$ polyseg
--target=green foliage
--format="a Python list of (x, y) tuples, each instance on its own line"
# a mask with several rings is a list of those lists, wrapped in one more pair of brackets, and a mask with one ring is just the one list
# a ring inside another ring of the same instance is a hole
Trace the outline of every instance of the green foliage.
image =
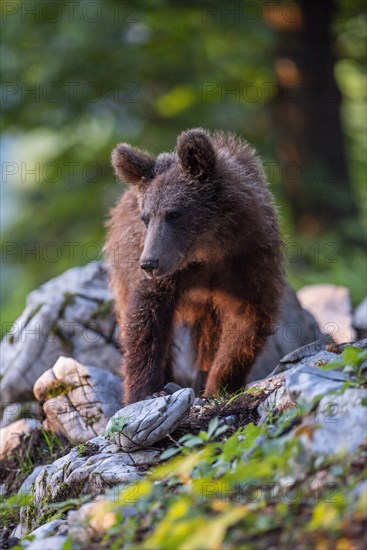
[[(213, 549), (225, 547), (251, 548), (270, 545), (281, 547), (307, 541), (311, 547), (326, 536), (328, 541), (337, 541), (341, 534), (342, 526), (358, 517), (362, 501), (356, 504), (350, 495), (352, 488), (363, 479), (363, 472), (352, 473), (354, 456), (339, 463), (336, 458), (323, 466), (329, 468), (331, 483), (315, 483), (317, 466), (311, 459), (306, 460), (303, 448), (298, 439), (276, 435), (267, 427), (250, 424), (227, 439), (219, 442), (213, 439), (218, 428), (217, 422), (213, 422), (210, 429), (201, 437), (208, 442), (199, 450), (187, 449), (182, 454), (157, 467), (146, 480), (129, 486), (121, 492), (116, 502), (108, 504), (108, 511), (115, 513), (115, 522), (101, 542), (102, 547), (111, 548)], [(190, 441), (188, 436), (182, 443)]]
[[(91, 541), (103, 548), (122, 549), (134, 548), (149, 550), (153, 548), (168, 550), (172, 548), (189, 549), (246, 548), (269, 547), (342, 548), (351, 546), (363, 536), (367, 492), (363, 482), (367, 472), (362, 449), (352, 454), (313, 456), (304, 447), (299, 436), (312, 437), (314, 427), (303, 424), (299, 427), (294, 427), (315, 411), (320, 398), (316, 398), (313, 405), (298, 403), (296, 407), (275, 416), (261, 425), (247, 424), (228, 437), (217, 416), (211, 420), (207, 430), (196, 435), (186, 434), (160, 456), (167, 462), (154, 468), (146, 479), (123, 488), (114, 502), (109, 501), (99, 510), (99, 514), (108, 513), (110, 523), (103, 538)], [(340, 357), (322, 368), (343, 368), (352, 380), (362, 372), (366, 359), (366, 350), (349, 345)], [(236, 394), (231, 401), (241, 396)]]
[(64, 500), (61, 502), (51, 503), (48, 505), (50, 509), (56, 511), (60, 514), (64, 514), (70, 510), (75, 510), (79, 508), (83, 504), (90, 500), (90, 496), (86, 495), (76, 498), (71, 498)]
[(366, 367), (367, 355), (367, 350), (360, 348), (356, 346), (347, 346), (343, 351), (341, 355), (336, 358), (326, 365), (322, 366), (322, 370), (328, 370), (338, 368), (342, 368), (343, 372), (347, 372), (349, 373), (353, 372), (360, 373), (363, 367)]
[(7, 498), (0, 494), (0, 521), (2, 525), (17, 523), (19, 519), (19, 513), (20, 509), (24, 506), (29, 506), (33, 503), (33, 498), (31, 495), (27, 495), (23, 493), (11, 496)]
[(50, 386), (47, 393), (47, 399), (57, 397), (61, 395), (66, 395), (71, 391), (79, 387), (73, 384), (67, 384), (63, 381), (58, 381), (58, 380)]
[(195, 447), (200, 447), (207, 443), (216, 439), (222, 434), (227, 431), (228, 427), (227, 425), (220, 425), (218, 417), (214, 417), (210, 422), (207, 431), (200, 431), (198, 435), (186, 434), (181, 437), (176, 443), (176, 447), (170, 447), (165, 450), (161, 455), (161, 459), (168, 459), (185, 450), (191, 449)]
[(123, 429), (127, 426), (130, 419), (131, 418), (127, 417), (120, 415), (122, 416), (115, 417), (111, 419), (111, 426), (107, 429), (104, 431), (103, 435), (109, 439), (115, 434), (123, 431)]
[(346, 389), (350, 387), (355, 387), (357, 388), (362, 386), (367, 387), (367, 350), (354, 346), (348, 346), (343, 350), (342, 354), (326, 365), (320, 367), (324, 370), (337, 369), (341, 369), (343, 372), (348, 374), (350, 378), (345, 383), (343, 389)]
[(83, 456), (85, 457), (92, 456), (98, 453), (99, 449), (98, 445), (88, 442), (84, 443), (82, 443), (77, 446), (76, 449), (79, 456)]

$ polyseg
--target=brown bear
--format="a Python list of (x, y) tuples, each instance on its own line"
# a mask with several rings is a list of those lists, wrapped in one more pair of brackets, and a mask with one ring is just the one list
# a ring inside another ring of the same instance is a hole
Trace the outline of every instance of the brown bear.
[(222, 388), (232, 393), (243, 385), (256, 356), (273, 330), (278, 313), (283, 285), (283, 268), (282, 247), (276, 210), (261, 163), (253, 148), (233, 135), (217, 132), (212, 134), (199, 128), (186, 131), (179, 135), (175, 152), (161, 154), (156, 158), (127, 144), (119, 144), (112, 153), (112, 164), (119, 179), (132, 185), (111, 212), (106, 248), (111, 271), (111, 281), (116, 300), (116, 312), (122, 330), (123, 364), (126, 403), (138, 401), (163, 389), (166, 373), (170, 373), (173, 324), (184, 321), (194, 329), (196, 349), (197, 390), (205, 383), (205, 396), (212, 396)]

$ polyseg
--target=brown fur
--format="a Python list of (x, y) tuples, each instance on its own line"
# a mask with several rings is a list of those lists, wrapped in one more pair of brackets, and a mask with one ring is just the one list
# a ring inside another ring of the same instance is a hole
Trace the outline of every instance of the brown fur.
[[(251, 147), (234, 136), (222, 133), (209, 134), (200, 128), (184, 132), (178, 137), (176, 152), (160, 155), (156, 159), (125, 144), (118, 145), (112, 157), (116, 174), (120, 179), (133, 184), (112, 211), (106, 248), (112, 271), (112, 285), (116, 299), (116, 311), (122, 330), (124, 357), (125, 402), (134, 402), (163, 389), (165, 369), (169, 367), (173, 324), (181, 320), (189, 323), (196, 331), (198, 386), (206, 378), (205, 395), (213, 395), (222, 387), (232, 392), (242, 386), (255, 358), (273, 329), (277, 317), (283, 282), (281, 242), (276, 211), (260, 161)], [(140, 264), (150, 271), (151, 278), (147, 278)]]

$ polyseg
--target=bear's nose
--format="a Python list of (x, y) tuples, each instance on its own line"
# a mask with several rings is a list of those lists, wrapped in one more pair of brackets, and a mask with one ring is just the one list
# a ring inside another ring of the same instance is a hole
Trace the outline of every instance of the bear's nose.
[(149, 259), (145, 260), (142, 260), (140, 263), (140, 267), (145, 271), (148, 273), (153, 273), (154, 270), (158, 269), (159, 265), (159, 260), (157, 259)]

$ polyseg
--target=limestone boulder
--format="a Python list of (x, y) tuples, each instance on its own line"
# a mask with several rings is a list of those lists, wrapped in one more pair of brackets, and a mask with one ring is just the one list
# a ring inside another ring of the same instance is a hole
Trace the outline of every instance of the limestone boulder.
[(82, 443), (102, 433), (105, 428), (110, 417), (122, 406), (122, 385), (120, 379), (112, 373), (92, 366), (85, 366), (68, 357), (60, 357), (52, 368), (44, 372), (35, 384), (33, 389), (35, 397), (41, 402), (46, 418), (43, 424), (45, 429), (62, 434), (74, 443)]
[(28, 295), (26, 309), (9, 330), (2, 341), (0, 350), (1, 360), (0, 374), (2, 378), (1, 387), (2, 406), (32, 397), (32, 389), (35, 382), (44, 372), (52, 367), (60, 356), (72, 357), (83, 364), (90, 365), (115, 373), (120, 370), (121, 356), (119, 349), (117, 324), (113, 311), (113, 298), (108, 286), (108, 272), (103, 262), (96, 262), (80, 268), (73, 268), (48, 282)]
[(194, 391), (190, 388), (186, 388), (178, 391), (173, 394), (151, 399), (141, 401), (127, 406), (118, 411), (110, 420), (107, 426), (106, 431), (111, 433), (110, 437), (123, 451), (128, 452), (151, 447), (158, 441), (162, 439), (175, 430), (181, 421), (187, 416), (195, 399)]

